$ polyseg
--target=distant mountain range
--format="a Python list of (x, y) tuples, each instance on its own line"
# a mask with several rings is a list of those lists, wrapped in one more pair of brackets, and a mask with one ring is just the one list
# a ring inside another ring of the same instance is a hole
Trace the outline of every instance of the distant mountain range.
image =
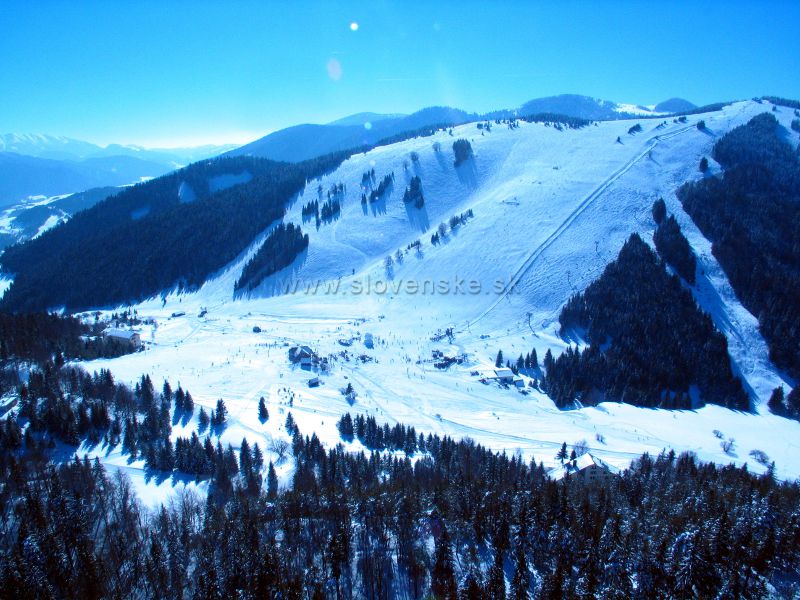
[(336, 151), (371, 145), (404, 132), (439, 125), (457, 125), (476, 120), (506, 118), (544, 113), (553, 113), (590, 120), (610, 120), (643, 116), (654, 116), (692, 110), (697, 107), (690, 102), (677, 97), (649, 107), (626, 104), (579, 95), (566, 94), (532, 100), (515, 109), (504, 109), (483, 114), (469, 113), (459, 109), (447, 107), (433, 107), (424, 109), (409, 115), (397, 114), (359, 113), (325, 124), (303, 124), (290, 127), (271, 133), (255, 141), (228, 152), (231, 156), (247, 155), (291, 162), (298, 162)]
[(128, 156), (161, 163), (173, 163), (177, 166), (183, 166), (190, 163), (217, 155), (236, 147), (236, 144), (220, 145), (206, 145), (195, 147), (161, 148), (147, 148), (135, 145), (110, 144), (105, 147), (89, 142), (66, 137), (42, 134), (0, 134), (0, 152), (11, 152), (29, 156), (59, 160), (77, 160), (113, 156)]
[(104, 147), (88, 142), (65, 137), (39, 134), (1, 134), (0, 139), (0, 208), (6, 208), (30, 196), (50, 196), (82, 191), (95, 187), (127, 185), (164, 174), (184, 165), (217, 155), (234, 147), (233, 145), (219, 146), (210, 145), (194, 148), (153, 149), (115, 144)]
[(50, 196), (83, 191), (94, 187), (121, 186), (164, 174), (182, 166), (217, 155), (260, 157), (289, 162), (297, 162), (340, 151), (371, 146), (404, 133), (439, 126), (453, 126), (477, 120), (507, 118), (544, 113), (553, 113), (590, 120), (608, 120), (675, 113), (694, 109), (695, 105), (678, 97), (649, 107), (626, 104), (584, 96), (567, 94), (532, 100), (515, 109), (507, 109), (478, 114), (451, 107), (429, 107), (409, 115), (362, 112), (324, 124), (302, 124), (279, 130), (241, 147), (209, 145), (191, 148), (150, 149), (137, 146), (113, 144), (104, 147), (88, 142), (61, 136), (37, 134), (0, 134), (0, 208), (10, 207), (30, 196)]
[(430, 107), (409, 115), (384, 115), (372, 113), (361, 113), (347, 117), (326, 125), (314, 124), (301, 124), (274, 132), (249, 144), (228, 152), (229, 156), (240, 156), (245, 155), (289, 162), (298, 162), (333, 152), (372, 145), (383, 139), (389, 138), (400, 133), (437, 125), (456, 125), (480, 119), (480, 115), (468, 113), (462, 110), (448, 107)]
[(52, 196), (66, 193), (82, 191), (96, 187), (125, 185), (164, 174), (175, 169), (172, 165), (125, 156), (96, 157), (79, 160), (57, 160), (40, 158), (3, 151), (0, 155), (0, 208), (8, 207), (29, 196), (34, 195)]

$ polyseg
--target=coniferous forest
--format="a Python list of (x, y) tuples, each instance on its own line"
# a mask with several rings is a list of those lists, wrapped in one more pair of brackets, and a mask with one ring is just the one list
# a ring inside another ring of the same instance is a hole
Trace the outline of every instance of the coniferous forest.
[(248, 261), (235, 285), (236, 291), (245, 288), (252, 290), (268, 276), (291, 264), (300, 253), (308, 247), (309, 239), (307, 234), (303, 234), (301, 228), (291, 224), (287, 225), (282, 223), (271, 232), (253, 257)]
[(771, 360), (796, 378), (800, 376), (800, 283), (800, 157), (784, 137), (785, 133), (772, 114), (764, 113), (725, 135), (715, 144), (713, 157), (725, 169), (722, 177), (707, 178), (695, 183), (686, 184), (678, 192), (679, 199), (700, 230), (712, 243), (712, 250), (743, 305), (758, 318), (761, 332), (769, 346)]
[[(315, 434), (305, 436), (288, 413), (284, 429), (287, 441), (262, 448), (243, 440), (237, 449), (214, 440), (227, 427), (227, 409), (221, 397), (211, 411), (196, 407), (189, 391), (165, 381), (159, 388), (144, 374), (131, 390), (105, 370), (91, 374), (43, 355), (29, 361), (27, 383), (17, 376), (23, 349), (4, 357), (0, 378), (11, 409), (0, 420), (0, 584), (4, 597), (27, 598), (416, 598), (536, 598), (790, 598), (800, 590), (800, 486), (774, 480), (772, 467), (759, 477), (742, 468), (701, 463), (691, 454), (642, 455), (629, 469), (601, 484), (572, 475), (558, 482), (550, 478), (543, 464), (491, 451), (471, 441), (431, 435), (397, 423), (390, 426), (370, 416), (344, 414), (337, 424), (341, 443), (326, 449)], [(102, 453), (119, 447), (131, 460), (143, 459), (147, 477), (205, 480), (207, 492), (182, 491), (158, 509), (144, 509), (126, 475), (87, 458), (62, 459), (79, 449)], [(172, 427), (199, 412), (199, 430), (187, 438), (172, 435)], [(275, 468), (289, 462), (290, 479), (279, 481)], [(262, 420), (271, 418), (263, 401), (252, 406)]]
[(654, 234), (654, 241), (658, 254), (688, 283), (694, 286), (696, 278), (696, 258), (688, 241), (683, 234), (674, 216), (672, 215), (659, 223)]
[[(193, 289), (202, 284), (208, 276), (233, 260), (269, 224), (281, 218), (290, 197), (301, 190), (307, 181), (337, 166), (349, 154), (340, 153), (297, 164), (280, 163), (248, 157), (222, 158), (198, 163), (155, 180), (132, 187), (86, 211), (35, 239), (6, 249), (2, 257), (2, 268), (15, 275), (14, 283), (6, 292), (0, 304), (4, 310), (26, 311), (65, 306), (70, 310), (141, 300), (173, 287)], [(250, 174), (246, 182), (215, 191), (212, 185), (215, 177), (233, 174)], [(178, 190), (190, 188), (194, 197), (190, 202), (186, 191), (182, 200)]]
[[(733, 376), (725, 338), (714, 326), (709, 316), (700, 311), (690, 293), (682, 287), (678, 278), (669, 274), (654, 252), (634, 233), (622, 248), (617, 259), (607, 266), (603, 274), (582, 293), (571, 298), (563, 308), (559, 318), (563, 335), (578, 334), (591, 344), (583, 351), (570, 348), (555, 360), (546, 361), (546, 391), (560, 408), (570, 406), (577, 400), (585, 405), (611, 400), (649, 407), (674, 408), (691, 408), (700, 402), (714, 403), (734, 409), (748, 410), (749, 402), (739, 379)], [(696, 386), (700, 398), (692, 398), (691, 389)]]

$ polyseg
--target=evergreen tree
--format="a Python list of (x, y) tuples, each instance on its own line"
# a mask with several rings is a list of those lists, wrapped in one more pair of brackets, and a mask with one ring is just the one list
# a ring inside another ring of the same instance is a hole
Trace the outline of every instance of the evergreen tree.
[(563, 463), (567, 458), (568, 454), (567, 446), (566, 442), (563, 442), (563, 443), (555, 458)]
[(659, 198), (659, 199), (655, 201), (652, 208), (652, 212), (653, 218), (656, 224), (660, 225), (666, 217), (666, 206), (663, 198)]
[(784, 402), (784, 391), (782, 386), (775, 388), (772, 393), (768, 402), (768, 406), (772, 413), (783, 416), (786, 412), (786, 408)]
[(274, 500), (277, 496), (278, 490), (278, 481), (276, 473), (272, 461), (270, 461), (268, 466), (267, 483), (267, 496), (270, 500)]
[(434, 597), (438, 600), (457, 600), (457, 587), (454, 569), (454, 561), (452, 552), (451, 541), (446, 526), (442, 522), (441, 531), (435, 545), (434, 564), (431, 573), (431, 590)]
[(524, 545), (518, 541), (514, 555), (515, 570), (511, 585), (511, 589), (510, 600), (529, 600), (530, 573), (529, 569)]
[(194, 408), (194, 402), (191, 394), (187, 391), (185, 395), (183, 406), (184, 406), (183, 411), (189, 415), (193, 414)]
[(794, 387), (787, 397), (788, 413), (792, 418), (796, 419), (800, 419), (800, 384), (799, 386)]
[(225, 424), (227, 416), (227, 410), (224, 402), (221, 398), (217, 400), (216, 409), (213, 413), (212, 424), (215, 427), (220, 427)]
[(495, 367), (500, 368), (503, 366), (503, 354), (502, 350), (499, 350), (497, 354), (496, 360), (495, 363)]
[(550, 349), (548, 348), (545, 354), (543, 364), (545, 371), (549, 373), (552, 368), (554, 361), (552, 354)]
[(198, 418), (199, 428), (201, 432), (208, 428), (210, 423), (210, 419), (204, 407), (201, 407)]
[(490, 600), (505, 600), (506, 596), (505, 577), (503, 567), (503, 549), (496, 546), (493, 563), (489, 569), (486, 587), (486, 597)]
[(258, 418), (262, 423), (266, 422), (269, 418), (269, 414), (267, 408), (264, 397), (262, 395), (259, 400), (258, 409)]
[(289, 412), (286, 419), (285, 424), (285, 430), (290, 436), (294, 436), (298, 430), (294, 420), (291, 412)]

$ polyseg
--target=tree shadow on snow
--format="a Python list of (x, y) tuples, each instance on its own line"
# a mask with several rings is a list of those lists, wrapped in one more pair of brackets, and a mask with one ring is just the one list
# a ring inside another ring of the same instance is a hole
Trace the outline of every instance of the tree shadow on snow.
[(426, 232), (430, 226), (430, 221), (426, 206), (424, 205), (419, 209), (414, 206), (412, 202), (404, 202), (406, 213), (410, 224), (422, 233)]
[(474, 158), (470, 158), (457, 167), (455, 169), (459, 179), (460, 183), (471, 189), (477, 188), (478, 184), (478, 178)]

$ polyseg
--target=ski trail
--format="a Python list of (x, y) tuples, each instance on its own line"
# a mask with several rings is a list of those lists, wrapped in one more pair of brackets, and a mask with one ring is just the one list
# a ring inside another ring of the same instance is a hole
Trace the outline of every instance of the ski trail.
[(529, 269), (543, 253), (549, 247), (564, 233), (581, 214), (599, 198), (619, 179), (663, 141), (696, 128), (694, 124), (667, 134), (657, 135), (650, 139), (648, 145), (637, 155), (624, 164), (584, 198), (581, 202), (553, 232), (523, 260), (502, 291), (487, 309), (470, 322), (470, 326), (476, 324), (497, 307), (510, 293)]

